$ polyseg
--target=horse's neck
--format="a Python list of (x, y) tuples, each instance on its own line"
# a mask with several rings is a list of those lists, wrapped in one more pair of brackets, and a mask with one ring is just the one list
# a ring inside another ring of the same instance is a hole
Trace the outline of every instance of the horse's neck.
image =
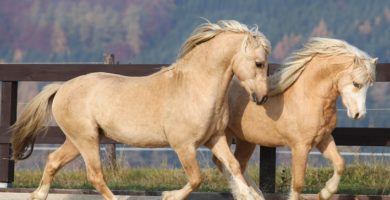
[(335, 79), (342, 69), (338, 67), (334, 66), (329, 66), (328, 59), (322, 58), (314, 58), (309, 62), (300, 76), (292, 86), (286, 91), (284, 95), (289, 99), (301, 105), (311, 106), (314, 110), (318, 108), (322, 112), (326, 112), (330, 114), (333, 112), (336, 112), (336, 102), (338, 94), (336, 86), (334, 83)]
[(230, 64), (233, 57), (241, 48), (242, 39), (245, 36), (241, 35), (234, 36), (233, 34), (222, 34), (217, 36), (213, 39), (205, 43), (200, 44), (190, 52), (183, 58), (178, 61), (175, 68), (175, 76), (180, 80), (181, 88), (187, 91), (190, 91), (200, 98), (216, 102), (216, 108), (219, 109), (223, 106), (225, 101), (228, 87), (233, 75), (233, 74)]

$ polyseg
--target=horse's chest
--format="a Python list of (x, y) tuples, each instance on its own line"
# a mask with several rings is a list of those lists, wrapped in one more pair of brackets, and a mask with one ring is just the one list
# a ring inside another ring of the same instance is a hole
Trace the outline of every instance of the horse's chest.
[(331, 134), (334, 129), (336, 126), (336, 114), (327, 114), (329, 115), (324, 115), (319, 126), (318, 127), (317, 133), (316, 133), (314, 138), (313, 139), (315, 144), (317, 144), (322, 140), (324, 136)]

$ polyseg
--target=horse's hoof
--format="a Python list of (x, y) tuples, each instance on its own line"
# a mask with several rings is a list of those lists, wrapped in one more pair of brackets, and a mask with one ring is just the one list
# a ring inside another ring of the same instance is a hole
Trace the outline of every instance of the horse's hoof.
[(178, 195), (178, 191), (174, 190), (176, 191), (166, 191), (162, 192), (162, 198), (160, 199), (165, 200), (183, 200), (186, 198), (181, 198), (180, 196), (182, 195)]
[(169, 200), (170, 198), (169, 192), (165, 191), (163, 193), (162, 191), (162, 196), (161, 200)]
[(34, 193), (32, 193), (29, 199), (32, 200), (45, 200), (46, 198), (46, 197), (41, 195), (41, 196)]

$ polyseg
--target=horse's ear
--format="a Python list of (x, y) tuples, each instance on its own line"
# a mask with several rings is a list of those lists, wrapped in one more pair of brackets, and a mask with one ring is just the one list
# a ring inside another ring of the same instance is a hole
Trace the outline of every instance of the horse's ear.
[(378, 58), (375, 58), (371, 60), (372, 64), (377, 64), (378, 60)]
[(247, 48), (250, 47), (251, 40), (250, 42), (251, 38), (250, 36), (249, 38), (249, 34), (244, 40), (243, 46), (242, 50), (245, 52), (247, 52)]
[(256, 37), (251, 35), (252, 34), (248, 34), (246, 38), (245, 39), (243, 46), (244, 53), (245, 51), (246, 53), (248, 48), (253, 48), (255, 44), (256, 40)]

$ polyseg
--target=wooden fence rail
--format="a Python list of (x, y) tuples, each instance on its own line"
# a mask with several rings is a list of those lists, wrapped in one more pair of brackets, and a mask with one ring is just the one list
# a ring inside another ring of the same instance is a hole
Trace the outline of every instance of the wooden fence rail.
[[(138, 65), (130, 64), (31, 64), (0, 64), (0, 81), (2, 81), (1, 111), (0, 130), (0, 183), (5, 183), (9, 185), (14, 181), (14, 162), (8, 159), (11, 155), (10, 134), (8, 131), (9, 126), (16, 121), (18, 81), (65, 81), (80, 75), (98, 71), (114, 73), (131, 76), (144, 76), (158, 71), (163, 65), (159, 64)], [(337, 127), (333, 134), (337, 145), (356, 146), (390, 146), (390, 128), (341, 128)], [(267, 193), (275, 193), (276, 148), (260, 147), (260, 188)], [(62, 144), (65, 138), (59, 127), (50, 127), (46, 136), (39, 135), (36, 141), (39, 144)], [(377, 65), (377, 82), (390, 82), (390, 63)], [(110, 144), (115, 144), (116, 142), (103, 137), (102, 143)], [(275, 64), (270, 67), (275, 68)]]

